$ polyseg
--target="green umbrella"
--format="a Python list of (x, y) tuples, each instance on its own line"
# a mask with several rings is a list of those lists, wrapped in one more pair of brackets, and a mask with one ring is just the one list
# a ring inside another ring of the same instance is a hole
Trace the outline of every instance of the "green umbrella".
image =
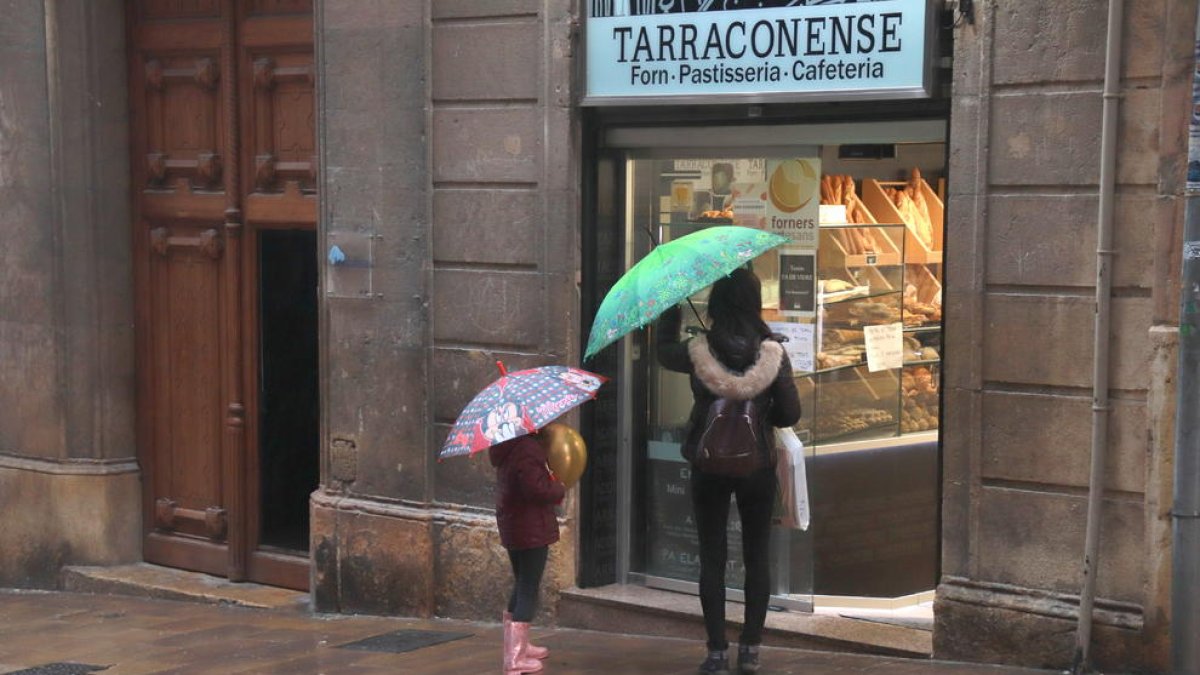
[(585, 355), (585, 360), (627, 334), (651, 322), (666, 310), (770, 249), (790, 241), (787, 237), (757, 229), (735, 226), (717, 226), (698, 231), (654, 248), (615, 283), (604, 299), (594, 319)]

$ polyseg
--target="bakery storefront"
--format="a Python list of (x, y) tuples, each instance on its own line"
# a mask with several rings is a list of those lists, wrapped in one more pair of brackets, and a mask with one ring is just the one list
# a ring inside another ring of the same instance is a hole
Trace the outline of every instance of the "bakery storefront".
[[(585, 28), (584, 325), (611, 284), (654, 245), (717, 224), (738, 224), (789, 235), (792, 243), (759, 257), (753, 265), (764, 284), (765, 318), (787, 341), (805, 413), (796, 430), (806, 447), (812, 523), (807, 531), (777, 527), (772, 538), (774, 605), (800, 612), (829, 607), (928, 612), (937, 580), (939, 516), (939, 417), (948, 106), (939, 55), (950, 50), (938, 3), (921, 0), (838, 2), (633, 2), (589, 1)], [(666, 371), (655, 363), (653, 325), (606, 349), (586, 364), (615, 382), (582, 419), (591, 447), (591, 465), (581, 493), (580, 586), (623, 583), (694, 594), (699, 572), (698, 548), (691, 516), (688, 466), (678, 452), (691, 400), (687, 377)], [(741, 597), (740, 540), (735, 516), (729, 529), (730, 598)], [(685, 330), (699, 330), (698, 315), (686, 311)], [(702, 317), (704, 293), (691, 298)]]

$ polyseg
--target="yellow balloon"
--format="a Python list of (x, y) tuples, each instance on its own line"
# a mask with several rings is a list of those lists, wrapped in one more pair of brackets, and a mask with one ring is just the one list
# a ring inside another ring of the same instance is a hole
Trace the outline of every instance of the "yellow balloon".
[(547, 452), (549, 466), (557, 478), (568, 488), (572, 487), (580, 478), (586, 466), (587, 456), (586, 444), (576, 429), (561, 423), (554, 422), (545, 426), (538, 434), (538, 438)]

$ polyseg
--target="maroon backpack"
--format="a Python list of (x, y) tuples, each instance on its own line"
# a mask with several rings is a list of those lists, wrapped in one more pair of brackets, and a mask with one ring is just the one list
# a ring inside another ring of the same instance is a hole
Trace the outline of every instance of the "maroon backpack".
[(759, 408), (752, 399), (742, 400), (719, 398), (710, 404), (695, 455), (697, 468), (706, 473), (738, 477), (748, 475), (760, 466), (759, 434), (762, 428)]

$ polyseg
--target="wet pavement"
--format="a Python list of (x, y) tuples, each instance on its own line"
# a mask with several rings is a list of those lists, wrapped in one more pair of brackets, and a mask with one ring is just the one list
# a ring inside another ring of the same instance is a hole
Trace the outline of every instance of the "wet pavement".
[[(120, 596), (0, 590), (0, 674), (73, 675), (94, 672), (112, 675), (219, 673), (347, 674), (384, 673), (464, 675), (499, 672), (501, 625), (455, 621), (312, 614), (302, 609), (261, 609)], [(553, 650), (543, 672), (549, 675), (616, 673), (667, 675), (692, 674), (703, 655), (703, 642), (535, 627), (535, 640)], [(774, 648), (763, 648), (763, 674), (803, 673), (990, 674), (1000, 675), (1050, 672), (1012, 668)]]

